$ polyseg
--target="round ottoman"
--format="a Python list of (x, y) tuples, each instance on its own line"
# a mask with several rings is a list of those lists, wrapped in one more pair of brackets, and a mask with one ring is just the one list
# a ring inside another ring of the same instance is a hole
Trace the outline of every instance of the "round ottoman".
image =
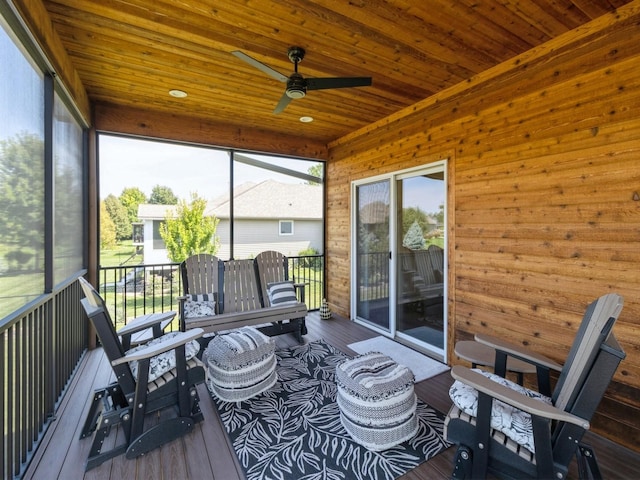
[(277, 381), (276, 367), (275, 346), (274, 340), (251, 327), (244, 327), (226, 334), (216, 335), (209, 343), (203, 355), (204, 360), (207, 367), (207, 384), (210, 391), (223, 401), (233, 402), (246, 400), (272, 387)]
[(416, 396), (414, 392), (414, 374), (405, 366), (398, 364), (389, 357), (377, 352), (369, 352), (340, 363), (336, 368), (337, 400), (340, 411), (341, 422), (354, 441), (370, 450), (377, 451), (388, 449), (413, 437), (419, 428), (416, 413)]

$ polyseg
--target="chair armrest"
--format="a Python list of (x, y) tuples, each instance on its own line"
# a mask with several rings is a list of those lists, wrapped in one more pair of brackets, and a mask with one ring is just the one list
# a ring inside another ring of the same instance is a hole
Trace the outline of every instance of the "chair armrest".
[(152, 357), (176, 348), (202, 336), (204, 332), (201, 328), (195, 328), (185, 332), (180, 332), (169, 341), (163, 342), (143, 348), (131, 353), (131, 352), (111, 362), (113, 366), (115, 366), (132, 361), (140, 360)]
[(542, 366), (559, 372), (562, 370), (563, 366), (543, 355), (533, 352), (518, 345), (508, 342), (496, 337), (482, 334), (475, 334), (475, 340), (497, 350), (503, 351), (510, 355), (533, 364)]
[(135, 318), (126, 325), (119, 329), (116, 333), (121, 336), (128, 335), (141, 331), (154, 326), (154, 325), (162, 323), (163, 321), (172, 319), (176, 315), (176, 311), (167, 311), (167, 312), (147, 314)]
[(471, 386), (481, 392), (530, 414), (541, 417), (570, 423), (574, 424), (584, 429), (589, 429), (589, 422), (586, 420), (556, 407), (523, 395), (507, 387), (497, 383), (480, 374), (460, 365), (452, 367), (451, 374), (453, 378)]

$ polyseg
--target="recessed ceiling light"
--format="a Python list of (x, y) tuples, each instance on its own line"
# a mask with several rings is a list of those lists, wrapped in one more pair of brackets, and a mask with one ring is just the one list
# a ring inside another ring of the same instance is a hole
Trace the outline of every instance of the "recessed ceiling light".
[(187, 97), (187, 93), (184, 91), (176, 89), (173, 89), (169, 91), (169, 93), (170, 95), (176, 98), (183, 98)]
[(313, 121), (314, 120), (313, 117), (309, 116), (302, 116), (301, 118), (300, 116), (300, 121), (304, 123), (309, 123)]

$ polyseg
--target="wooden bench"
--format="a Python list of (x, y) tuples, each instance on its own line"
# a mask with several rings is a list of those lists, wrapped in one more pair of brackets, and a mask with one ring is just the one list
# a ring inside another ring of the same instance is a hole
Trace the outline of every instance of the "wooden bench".
[(305, 318), (307, 314), (307, 305), (301, 301), (291, 304), (270, 306), (265, 294), (267, 282), (279, 280), (277, 278), (269, 279), (268, 268), (262, 276), (256, 260), (249, 259), (222, 261), (211, 255), (196, 255), (182, 262), (181, 269), (185, 294), (190, 295), (212, 293), (216, 295), (217, 314), (208, 316), (185, 318), (183, 305), (188, 296), (180, 297), (181, 329), (186, 330), (193, 328), (201, 328), (207, 333), (233, 329), (245, 326), (259, 326), (259, 330), (270, 336), (293, 332), (299, 342), (302, 342), (302, 335), (306, 334)]

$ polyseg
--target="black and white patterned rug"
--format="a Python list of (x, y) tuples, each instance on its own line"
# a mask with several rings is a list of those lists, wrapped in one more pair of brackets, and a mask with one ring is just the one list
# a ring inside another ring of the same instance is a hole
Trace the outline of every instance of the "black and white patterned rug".
[(449, 445), (443, 437), (443, 423), (444, 415), (418, 400), (417, 412), (419, 420), (419, 431), (413, 439), (383, 452), (372, 452), (352, 441), (340, 422), (334, 378), (336, 365), (348, 356), (321, 340), (290, 349), (276, 351), (278, 381), (272, 389), (247, 401), (230, 403), (213, 398), (248, 480), (310, 480), (314, 479), (345, 480), (395, 479), (446, 449)]

